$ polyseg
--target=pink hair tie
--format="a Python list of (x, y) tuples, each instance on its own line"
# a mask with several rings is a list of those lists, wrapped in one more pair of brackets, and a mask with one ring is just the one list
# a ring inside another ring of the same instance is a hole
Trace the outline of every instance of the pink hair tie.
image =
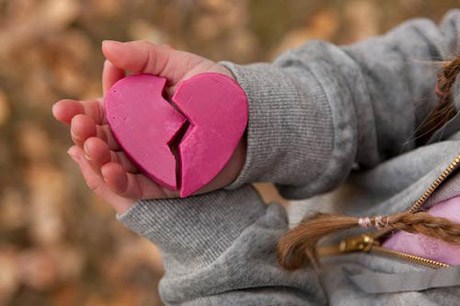
[[(383, 228), (387, 226), (388, 224), (388, 217), (376, 216), (374, 220), (374, 226), (377, 228)], [(386, 217), (386, 221), (385, 223), (385, 219)]]
[(382, 228), (388, 227), (389, 223), (389, 217), (387, 216), (378, 216), (374, 217), (371, 217), (359, 218), (358, 221), (359, 226), (368, 228), (369, 227), (375, 227), (379, 229)]
[(360, 227), (371, 227), (372, 225), (371, 219), (368, 217), (364, 217), (366, 218), (359, 218), (358, 222)]

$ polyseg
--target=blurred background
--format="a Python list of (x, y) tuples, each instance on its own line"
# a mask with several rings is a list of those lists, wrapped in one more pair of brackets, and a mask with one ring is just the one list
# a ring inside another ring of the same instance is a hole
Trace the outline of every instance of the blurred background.
[[(154, 246), (131, 233), (115, 221), (112, 209), (89, 192), (76, 167), (66, 153), (71, 144), (68, 130), (54, 121), (51, 115), (51, 105), (59, 99), (66, 97), (81, 99), (98, 97), (101, 93), (100, 77), (103, 60), (99, 49), (103, 39), (127, 40), (143, 39), (190, 51), (217, 61), (226, 59), (240, 63), (271, 60), (283, 50), (300, 45), (309, 39), (320, 39), (345, 44), (378, 34), (409, 18), (422, 16), (438, 21), (449, 8), (460, 7), (460, 0), (442, 0), (432, 1), (410, 0), (367, 1), (361, 0), (342, 1), (310, 0), (107, 0), (0, 0), (0, 305), (161, 305), (157, 291), (158, 282), (163, 272), (160, 258)], [(269, 185), (259, 185), (267, 201), (278, 197)]]

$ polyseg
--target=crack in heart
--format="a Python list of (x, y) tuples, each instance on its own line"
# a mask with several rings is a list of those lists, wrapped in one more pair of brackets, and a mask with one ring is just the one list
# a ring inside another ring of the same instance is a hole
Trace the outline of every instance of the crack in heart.
[(164, 94), (166, 79), (147, 74), (131, 75), (120, 80), (110, 89), (105, 98), (107, 120), (116, 139), (127, 155), (147, 176), (159, 184), (172, 190), (179, 190), (181, 198), (190, 195), (209, 183), (221, 171), (231, 158), (246, 128), (248, 111), (246, 94), (234, 80), (222, 74), (216, 73), (201, 73), (181, 82), (177, 86), (174, 94), (169, 100)]
[(179, 150), (179, 146), (191, 124), (187, 119), (167, 144), (169, 147), (176, 161), (176, 190), (180, 190), (182, 185), (181, 174), (181, 160)]

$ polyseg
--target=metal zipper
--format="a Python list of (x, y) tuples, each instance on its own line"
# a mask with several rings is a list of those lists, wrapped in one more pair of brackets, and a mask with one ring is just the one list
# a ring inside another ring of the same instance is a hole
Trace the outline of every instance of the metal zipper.
[(449, 165), (438, 177), (424, 193), (412, 206), (408, 211), (412, 213), (414, 213), (420, 209), (421, 207), (431, 195), (446, 178), (459, 166), (460, 162), (460, 155), (458, 155)]
[[(363, 235), (344, 240), (340, 244), (337, 250), (336, 254), (344, 254), (354, 252), (361, 252), (374, 253), (397, 258), (402, 259), (414, 263), (432, 268), (450, 267), (445, 263), (422, 257), (398, 251), (387, 249), (380, 246), (380, 242), (369, 234), (365, 234)], [(329, 254), (333, 255), (332, 249), (329, 249)]]
[[(381, 247), (379, 239), (384, 235), (393, 230), (391, 229), (386, 230), (375, 233), (368, 233), (342, 240), (338, 246), (331, 246), (319, 247), (318, 252), (319, 256), (326, 256), (358, 252), (376, 253), (405, 260), (414, 263), (432, 268), (450, 267), (451, 266), (445, 263), (414, 255), (402, 252), (392, 250)], [(423, 194), (407, 211), (411, 213), (417, 212), (443, 181), (459, 167), (460, 163), (460, 155), (458, 155), (430, 186)]]

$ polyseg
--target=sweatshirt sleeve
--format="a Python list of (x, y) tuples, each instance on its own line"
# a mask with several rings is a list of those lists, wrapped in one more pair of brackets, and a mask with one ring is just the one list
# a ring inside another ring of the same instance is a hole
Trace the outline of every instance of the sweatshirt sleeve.
[(282, 270), (277, 263), (275, 249), (278, 238), (288, 229), (288, 223), (284, 208), (278, 204), (264, 205), (257, 192), (249, 185), (232, 190), (222, 190), (181, 200), (177, 199), (165, 200), (141, 200), (123, 214), (118, 216), (119, 220), (132, 230), (148, 239), (160, 248), (166, 271), (164, 278), (160, 282), (160, 294), (163, 302), (170, 305), (323, 305), (325, 301), (316, 274), (311, 270), (306, 269), (290, 273)]
[(228, 62), (221, 63), (230, 69), (247, 94), (249, 101), (249, 120), (247, 134), (248, 145), (246, 162), (240, 175), (229, 188), (234, 188), (248, 182), (268, 181), (275, 183), (283, 197), (295, 199), (305, 198), (331, 190), (346, 178), (353, 167), (362, 168), (372, 167), (384, 160), (413, 149), (415, 145), (414, 133), (437, 102), (434, 90), (438, 65), (435, 63), (460, 54), (460, 10), (453, 10), (446, 15), (439, 26), (427, 19), (415, 19), (398, 26), (385, 35), (351, 45), (341, 47), (322, 41), (311, 41), (299, 48), (288, 51), (271, 64), (262, 63), (243, 66)]

